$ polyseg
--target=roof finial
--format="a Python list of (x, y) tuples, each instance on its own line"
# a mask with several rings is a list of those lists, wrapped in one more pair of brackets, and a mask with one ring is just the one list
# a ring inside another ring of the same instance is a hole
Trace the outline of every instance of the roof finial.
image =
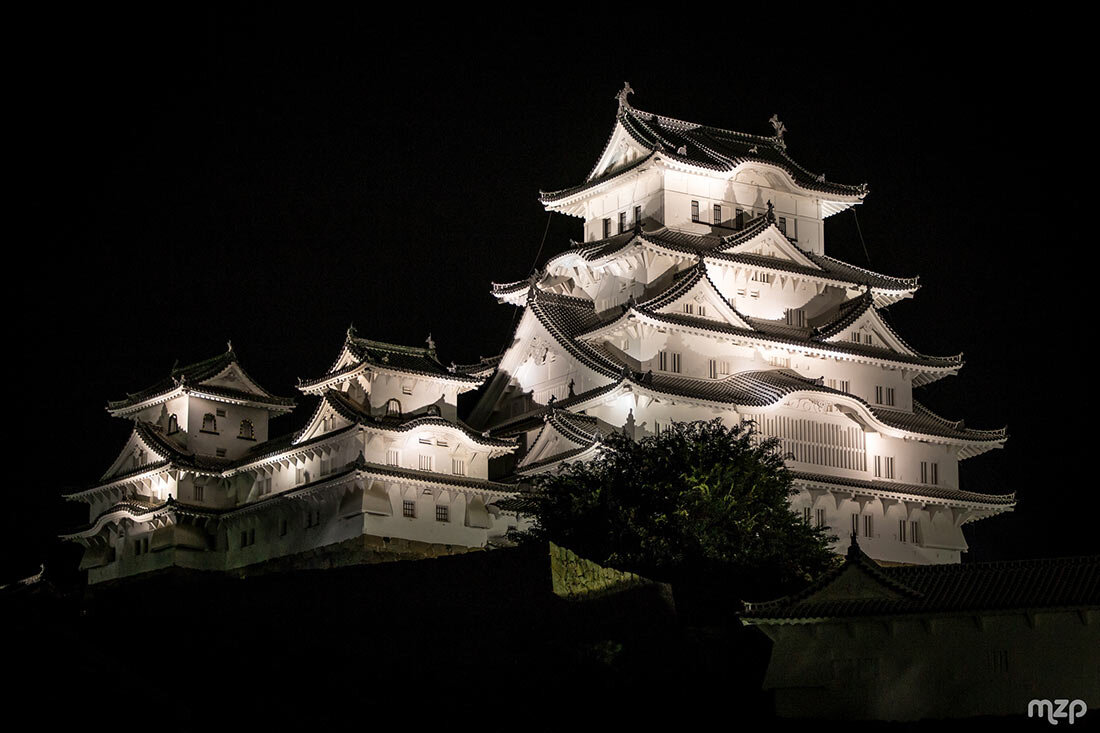
[(628, 95), (632, 94), (634, 91), (628, 82), (624, 82), (624, 87), (618, 93), (615, 98), (617, 99), (620, 109), (624, 107), (629, 107)]
[(233, 346), (231, 340), (227, 340), (227, 353), (232, 354), (233, 352)]
[(354, 322), (350, 322), (347, 330), (346, 334), (348, 338), (352, 338), (357, 334), (356, 329), (354, 325)]
[(429, 333), (426, 339), (426, 343), (429, 351), (435, 351), (436, 347), (435, 343), (430, 333)]
[(784, 124), (779, 119), (777, 114), (773, 114), (769, 120), (775, 131), (775, 142), (785, 149), (785, 143), (783, 139), (783, 136), (787, 129)]
[(774, 211), (774, 206), (770, 198), (767, 202), (767, 212), (766, 216), (768, 221), (773, 223), (777, 220)]

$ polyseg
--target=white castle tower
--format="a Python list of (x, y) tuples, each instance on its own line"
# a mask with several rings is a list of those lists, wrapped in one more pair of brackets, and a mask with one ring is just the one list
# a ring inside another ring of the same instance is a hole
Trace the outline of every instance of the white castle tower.
[(1005, 430), (975, 430), (932, 413), (914, 398), (914, 389), (960, 371), (962, 356), (929, 356), (916, 351), (885, 321), (883, 310), (918, 291), (917, 279), (881, 275), (825, 255), (824, 219), (863, 202), (867, 187), (833, 183), (799, 166), (787, 153), (784, 125), (773, 115), (774, 136), (744, 134), (644, 112), (629, 104), (629, 84), (618, 95), (618, 110), (610, 139), (584, 184), (540, 196), (545, 208), (584, 220), (584, 239), (550, 260), (530, 279), (492, 287), (497, 300), (524, 309), (515, 334), (470, 422), (498, 437), (517, 437), (522, 447), (514, 472), (524, 477), (594, 455), (606, 431), (627, 429), (636, 437), (655, 434), (674, 421), (721, 419), (730, 424), (752, 421), (763, 435), (779, 437), (800, 490), (792, 503), (807, 521), (833, 527), (842, 539), (857, 531), (865, 553), (884, 563), (957, 563), (966, 547), (962, 525), (1012, 509), (1015, 495), (976, 493), (959, 488), (958, 462), (1004, 445)]

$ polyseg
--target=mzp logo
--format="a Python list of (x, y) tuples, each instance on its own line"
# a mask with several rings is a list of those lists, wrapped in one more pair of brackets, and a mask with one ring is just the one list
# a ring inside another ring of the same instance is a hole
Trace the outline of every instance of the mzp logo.
[(1060, 719), (1068, 719), (1068, 723), (1072, 725), (1076, 719), (1083, 717), (1087, 711), (1087, 706), (1084, 701), (1078, 699), (1070, 701), (1066, 699), (1046, 700), (1033, 699), (1028, 703), (1028, 718), (1045, 716), (1050, 725), (1058, 725)]

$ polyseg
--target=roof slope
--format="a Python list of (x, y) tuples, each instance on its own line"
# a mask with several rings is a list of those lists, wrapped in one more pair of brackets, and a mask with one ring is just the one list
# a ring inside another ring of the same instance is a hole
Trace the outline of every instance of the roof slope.
[(643, 164), (655, 153), (676, 161), (720, 171), (730, 171), (745, 162), (759, 162), (781, 168), (800, 186), (806, 189), (848, 198), (865, 196), (868, 191), (866, 184), (850, 185), (826, 181), (824, 174), (814, 174), (794, 161), (787, 152), (783, 135), (786, 127), (774, 116), (771, 121), (776, 131), (775, 136), (762, 136), (699, 124), (640, 110), (629, 104), (628, 95), (633, 92), (628, 83), (618, 96), (619, 106), (615, 121), (631, 139), (652, 153), (626, 165), (601, 173), (597, 167), (592, 170), (584, 184), (552, 192), (540, 192), (542, 202), (556, 201), (602, 183)]
[(864, 554), (854, 540), (843, 565), (831, 571), (799, 593), (764, 603), (748, 603), (743, 617), (752, 624), (770, 620), (793, 623), (834, 618), (984, 611), (1021, 611), (1042, 609), (1100, 607), (1100, 555), (1080, 557), (940, 565), (880, 567)]

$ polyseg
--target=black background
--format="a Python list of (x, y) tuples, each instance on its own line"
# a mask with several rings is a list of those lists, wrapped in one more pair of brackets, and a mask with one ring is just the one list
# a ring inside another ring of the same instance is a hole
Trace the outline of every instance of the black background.
[[(350, 321), (369, 337), (419, 346), (431, 332), (445, 361), (467, 362), (501, 351), (515, 311), (488, 296), (489, 282), (517, 280), (529, 274), (549, 219), (536, 194), (581, 182), (613, 128), (614, 94), (629, 79), (641, 110), (768, 135), (773, 112), (787, 124), (788, 152), (805, 167), (843, 183), (869, 182), (871, 193), (857, 212), (873, 270), (922, 279), (917, 298), (891, 306), (886, 316), (924, 354), (966, 353), (963, 372), (922, 389), (917, 397), (941, 414), (979, 428), (1009, 425), (1007, 447), (964, 462), (962, 488), (989, 493), (1018, 492), (1016, 512), (967, 527), (974, 559), (1096, 552), (1089, 435), (1075, 423), (1088, 410), (1093, 220), (1085, 198), (1096, 162), (1088, 131), (1085, 48), (1055, 23), (901, 21), (884, 15), (829, 16), (805, 30), (776, 14), (668, 19), (546, 17), (479, 13), (428, 23), (425, 18), (291, 12), (247, 6), (198, 14), (95, 11), (18, 17), (10, 102), (14, 238), (8, 239), (11, 389), (9, 464), (17, 467), (6, 484), (3, 572), (8, 579), (35, 571), (56, 532), (87, 520), (80, 505), (63, 505), (56, 495), (93, 484), (124, 444), (129, 426), (105, 414), (104, 403), (163, 378), (172, 365), (214, 356), (231, 339), (247, 370), (276, 395), (295, 395), (295, 378), (317, 376), (332, 364)], [(827, 253), (868, 267), (851, 212), (826, 221)], [(580, 220), (552, 215), (541, 260), (580, 237)], [(302, 399), (297, 412), (274, 423), (273, 435), (296, 429), (312, 407)]]

